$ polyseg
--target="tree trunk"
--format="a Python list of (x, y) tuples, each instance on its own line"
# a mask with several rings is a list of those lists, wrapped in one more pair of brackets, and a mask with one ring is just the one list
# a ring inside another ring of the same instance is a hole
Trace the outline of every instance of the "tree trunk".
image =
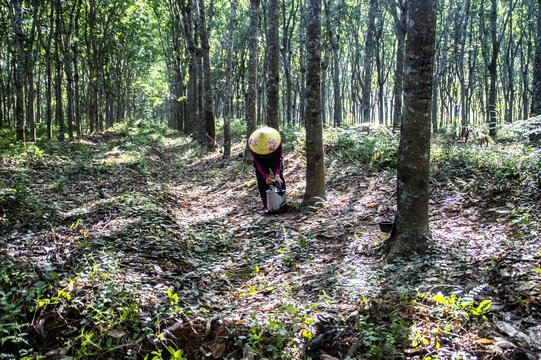
[(490, 84), (488, 100), (489, 134), (493, 139), (496, 135), (496, 124), (497, 120), (496, 99), (497, 63), (500, 47), (500, 41), (498, 41), (496, 32), (497, 22), (497, 5), (496, 0), (491, 0), (490, 27), (492, 42), (492, 56), (488, 68), (490, 79)]
[(231, 11), (227, 44), (226, 74), (226, 84), (224, 104), (224, 152), (223, 154), (224, 158), (229, 158), (231, 153), (231, 138), (230, 134), (231, 112), (231, 105), (233, 100), (232, 75), (232, 57), (234, 41), (234, 32), (236, 17), (236, 0), (231, 0)]
[(307, 32), (307, 68), (306, 91), (307, 98), (306, 109), (306, 189), (303, 202), (307, 204), (313, 204), (326, 198), (325, 197), (324, 156), (323, 149), (321, 111), (321, 104), (320, 97), (321, 93), (320, 84), (321, 48), (321, 0), (309, 0)]
[(245, 110), (247, 127), (246, 142), (244, 161), (248, 164), (252, 162), (252, 158), (248, 141), (251, 134), (256, 130), (257, 122), (257, 94), (258, 82), (257, 78), (258, 62), (258, 39), (259, 17), (259, 10), (260, 0), (250, 0), (250, 26), (249, 49), (248, 74), (248, 86), (246, 94), (246, 103)]
[(410, 5), (410, 20), (408, 24), (408, 30), (406, 48), (406, 67), (408, 71), (405, 77), (404, 106), (405, 110), (401, 127), (401, 136), (399, 150), (397, 187), (397, 213), (393, 231), (388, 243), (388, 258), (392, 259), (411, 252), (424, 252), (431, 237), (429, 226), (429, 176), (431, 121), (430, 117), (436, 21), (436, 0), (411, 0)]
[(267, 43), (269, 62), (268, 61), (269, 75), (267, 93), (267, 125), (277, 130), (279, 129), (279, 58), (280, 54), (279, 43), (279, 0), (269, 0), (268, 15), (268, 26)]
[(52, 76), (52, 58), (51, 45), (53, 33), (54, 21), (54, 7), (51, 6), (49, 21), (49, 32), (47, 40), (44, 48), (46, 52), (46, 113), (47, 135), (47, 139), (52, 139), (52, 85), (53, 81)]
[(60, 20), (61, 4), (61, 0), (56, 0), (56, 9), (55, 50), (55, 55), (56, 75), (55, 84), (56, 110), (55, 115), (56, 121), (59, 127), (58, 141), (65, 141), (65, 126), (63, 116), (63, 108), (62, 85), (63, 71), (60, 56), (61, 31)]
[(26, 122), (29, 128), (31, 141), (36, 141), (35, 97), (34, 72), (35, 64), (33, 50), (34, 52), (34, 43), (36, 31), (36, 27), (38, 26), (38, 4), (35, 0), (32, 5), (33, 18), (29, 37), (26, 46), (26, 62), (25, 66), (26, 70), (27, 87), (26, 108), (27, 108), (26, 115)]
[(531, 116), (541, 115), (541, 0), (538, 0), (537, 27), (537, 33), (535, 39), (535, 52), (534, 65), (532, 84), (532, 97), (531, 112)]
[(79, 69), (78, 65), (79, 55), (79, 42), (78, 38), (79, 30), (79, 25), (80, 11), (81, 7), (79, 2), (77, 7), (77, 11), (75, 21), (75, 30), (76, 38), (72, 44), (73, 59), (72, 57), (73, 65), (73, 79), (74, 95), (75, 107), (74, 111), (76, 132), (78, 137), (82, 135), (81, 112), (80, 104), (79, 83)]
[(305, 125), (306, 92), (305, 94), (306, 87), (306, 78), (305, 80), (306, 72), (306, 61), (305, 57), (306, 37), (306, 13), (304, 0), (301, 0), (300, 6), (301, 8), (301, 22), (299, 30), (300, 34), (299, 47), (299, 69), (300, 73), (299, 96), (299, 119), (298, 123)]
[(466, 131), (469, 124), (468, 119), (467, 93), (466, 82), (464, 67), (465, 50), (466, 36), (466, 32), (469, 19), (470, 11), (471, 0), (466, 0), (464, 7), (464, 14), (461, 21), (462, 21), (460, 28), (459, 39), (459, 48), (458, 69), (458, 75), (460, 83), (460, 90), (461, 118), (461, 137), (465, 137)]
[[(328, 123), (327, 116), (327, 80), (327, 71), (329, 62), (330, 52), (328, 47), (325, 51), (321, 65), (321, 95), (320, 99), (321, 107), (321, 120), (323, 127)], [(306, 61), (308, 67), (308, 58)], [(307, 50), (307, 58), (308, 56), (308, 48)]]
[[(292, 122), (292, 116), (293, 114), (291, 98), (292, 94), (291, 63), (292, 52), (291, 47), (291, 39), (294, 33), (296, 24), (296, 8), (295, 0), (289, 2), (283, 1), (282, 6), (283, 33), (282, 38), (282, 58), (283, 70), (286, 84), (285, 91), (283, 94), (283, 100), (284, 104), (283, 108), (284, 114), (284, 123), (290, 125)], [(287, 4), (290, 2), (291, 10), (286, 18), (287, 10)]]
[(203, 62), (203, 109), (205, 128), (205, 141), (207, 145), (207, 151), (212, 152), (216, 151), (216, 136), (213, 101), (212, 83), (210, 61), (210, 46), (206, 24), (204, 0), (199, 0), (200, 34)]
[(395, 1), (391, 1), (391, 10), (395, 24), (395, 31), (397, 39), (396, 67), (395, 68), (393, 91), (394, 104), (393, 113), (393, 130), (397, 130), (401, 123), (402, 112), (403, 90), (404, 64), (404, 59), (405, 39), (407, 27), (407, 4), (401, 7), (401, 13), (399, 18), (396, 7), (397, 6)]
[(330, 48), (331, 48), (333, 57), (333, 106), (333, 118), (334, 126), (340, 127), (342, 124), (342, 108), (340, 86), (340, 77), (339, 54), (339, 49), (337, 32), (334, 26), (334, 22), (331, 16), (330, 2), (327, 0), (325, 2), (325, 16)]
[(362, 122), (371, 122), (370, 104), (372, 88), (371, 86), (372, 82), (372, 75), (373, 55), (375, 43), (374, 39), (375, 35), (375, 20), (378, 9), (378, 0), (370, 0), (370, 6), (368, 15), (367, 34), (364, 64), (364, 76), (362, 86), (362, 97), (361, 110)]
[(189, 74), (187, 97), (187, 107), (186, 132), (201, 141), (200, 132), (201, 125), (198, 121), (198, 85), (199, 63), (198, 50), (195, 44), (194, 37), (192, 30), (192, 0), (179, 0), (178, 3), (182, 11), (184, 31), (186, 41), (186, 45), (189, 56), (188, 72)]
[(16, 60), (15, 85), (16, 87), (16, 104), (15, 108), (16, 126), (16, 137), (17, 141), (25, 141), (24, 103), (24, 86), (25, 64), (24, 50), (25, 46), (25, 35), (22, 26), (22, 0), (13, 0), (12, 7), (13, 5), (12, 23), (15, 36)]

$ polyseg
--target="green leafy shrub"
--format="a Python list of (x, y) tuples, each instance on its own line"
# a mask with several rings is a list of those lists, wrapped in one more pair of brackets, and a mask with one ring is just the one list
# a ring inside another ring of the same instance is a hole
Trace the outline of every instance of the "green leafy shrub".
[(232, 119), (230, 127), (231, 136), (234, 137), (239, 137), (244, 138), (246, 135), (246, 123), (244, 119), (238, 118), (234, 118), (236, 119)]
[(392, 169), (396, 167), (398, 156), (398, 140), (390, 131), (384, 128), (373, 129), (370, 134), (362, 127), (355, 127), (348, 129), (336, 128), (326, 129), (324, 136), (324, 143), (326, 151), (330, 160), (336, 160), (342, 163), (356, 163), (364, 167), (377, 170), (383, 170)]
[(298, 126), (292, 125), (284, 125), (280, 130), (281, 138), (283, 143), (286, 148), (295, 148), (304, 150), (304, 129)]
[(532, 191), (541, 184), (541, 163), (539, 150), (532, 148), (513, 148), (489, 147), (485, 148), (472, 144), (461, 144), (450, 145), (439, 142), (435, 142), (432, 148), (431, 165), (432, 176), (437, 180), (441, 180), (456, 178), (481, 180), (487, 184), (486, 190), (494, 194), (517, 190), (523, 192), (528, 190)]

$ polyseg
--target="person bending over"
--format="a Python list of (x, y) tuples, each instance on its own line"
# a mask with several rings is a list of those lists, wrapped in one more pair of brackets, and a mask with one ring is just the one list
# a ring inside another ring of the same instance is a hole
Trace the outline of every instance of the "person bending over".
[(256, 176), (259, 190), (263, 204), (263, 211), (267, 212), (267, 203), (266, 192), (274, 181), (279, 183), (281, 189), (285, 191), (285, 180), (283, 176), (283, 157), (281, 137), (278, 131), (270, 127), (263, 127), (253, 132), (249, 139), (249, 145), (253, 157)]

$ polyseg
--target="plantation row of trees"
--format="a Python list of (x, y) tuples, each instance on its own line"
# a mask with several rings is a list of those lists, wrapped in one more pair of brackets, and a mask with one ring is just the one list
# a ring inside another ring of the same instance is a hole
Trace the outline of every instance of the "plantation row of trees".
[(161, 58), (157, 25), (152, 9), (143, 2), (85, 0), (63, 1), (59, 0), (43, 1), (35, 0), (29, 1), (16, 0), (2, 2), (0, 9), (0, 36), (3, 40), (0, 47), (0, 127), (17, 126), (17, 140), (24, 140), (27, 135), (31, 141), (36, 141), (36, 123), (45, 122), (47, 138), (53, 137), (53, 126), (58, 127), (58, 138), (62, 140), (90, 132), (99, 131), (140, 111), (149, 110), (145, 103), (160, 104), (156, 97), (163, 97), (163, 81), (159, 81), (163, 76), (156, 64)]
[[(276, 1), (271, 0), (212, 2), (205, 7), (201, 1), (171, 1), (168, 10), (159, 12), (172, 14), (167, 26), (170, 30), (170, 47), (180, 52), (179, 73), (197, 74), (195, 66), (203, 67), (205, 47), (186, 47), (174, 42), (183, 31), (174, 28), (188, 25), (190, 34), (210, 34), (210, 56), (214, 69), (211, 75), (214, 92), (213, 107), (218, 117), (245, 117), (246, 105), (256, 100), (256, 122), (275, 124), (276, 111), (284, 124), (304, 124), (306, 108), (307, 39), (308, 2), (304, 0)], [(439, 0), (437, 6), (436, 59), (432, 91), (432, 127), (435, 132), (442, 126), (453, 125), (466, 129), (471, 125), (488, 124), (493, 137), (498, 123), (527, 119), (531, 114), (532, 96), (536, 91), (533, 79), (539, 6), (534, 0), (471, 0), (455, 1)], [(398, 125), (403, 109), (404, 53), (409, 2), (401, 0), (332, 1), (324, 0), (322, 6), (322, 51), (321, 70), (322, 122), (327, 125), (340, 126), (344, 123), (373, 123)], [(206, 11), (211, 19), (204, 30), (198, 18), (200, 11)], [(178, 99), (186, 99), (188, 108), (193, 91), (179, 89)], [(180, 109), (173, 126), (183, 127), (183, 114)], [(190, 66), (181, 67), (184, 58), (190, 58)], [(251, 84), (254, 74), (253, 66), (257, 68), (255, 85)], [(277, 20), (280, 31), (276, 39)], [(275, 94), (278, 86), (279, 101)]]
[[(278, 128), (278, 122), (304, 125), (306, 116), (307, 89), (309, 1), (303, 0), (157, 0), (149, 2), (138, 0), (78, 0), (66, 2), (59, 0), (2, 1), (0, 12), (0, 100), (0, 127), (17, 126), (17, 140), (24, 140), (26, 127), (30, 139), (34, 140), (37, 121), (46, 123), (49, 138), (56, 124), (60, 139), (87, 132), (98, 131), (137, 112), (169, 119), (170, 125), (193, 135), (213, 150), (215, 146), (215, 116), (225, 119), (226, 153), (228, 148), (230, 118), (246, 118), (249, 132), (262, 122)], [(465, 129), (470, 125), (489, 124), (491, 135), (495, 135), (496, 124), (529, 118), (532, 108), (539, 108), (535, 101), (539, 82), (534, 77), (535, 54), (539, 5), (535, 0), (439, 0), (437, 6), (436, 50), (432, 94), (432, 129), (453, 124)], [(323, 0), (321, 14), (321, 119), (326, 126), (359, 123), (399, 124), (403, 108), (404, 56), (409, 0)]]

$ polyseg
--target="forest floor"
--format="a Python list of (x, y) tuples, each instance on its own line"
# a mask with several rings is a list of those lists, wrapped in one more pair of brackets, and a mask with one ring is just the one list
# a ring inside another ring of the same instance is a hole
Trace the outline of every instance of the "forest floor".
[[(0, 318), (1, 358), (81, 359), (147, 358), (152, 359), (257, 359), (262, 358), (347, 359), (541, 359), (541, 245), (539, 239), (539, 202), (524, 191), (498, 192), (499, 181), (489, 184), (468, 177), (432, 178), (430, 220), (434, 242), (428, 254), (387, 262), (381, 248), (387, 236), (377, 227), (378, 220), (391, 219), (396, 208), (395, 177), (392, 170), (376, 170), (338, 157), (333, 151), (335, 143), (327, 143), (326, 184), (328, 200), (310, 208), (301, 206), (305, 172), (302, 151), (286, 142), (284, 162), (289, 211), (275, 216), (262, 213), (253, 167), (242, 164), (242, 142), (235, 143), (231, 160), (223, 160), (220, 153), (206, 154), (197, 143), (147, 123), (138, 123), (64, 144), (32, 146), (0, 160), (0, 179), (3, 210), (0, 232)], [(473, 152), (490, 151), (480, 147)]]

